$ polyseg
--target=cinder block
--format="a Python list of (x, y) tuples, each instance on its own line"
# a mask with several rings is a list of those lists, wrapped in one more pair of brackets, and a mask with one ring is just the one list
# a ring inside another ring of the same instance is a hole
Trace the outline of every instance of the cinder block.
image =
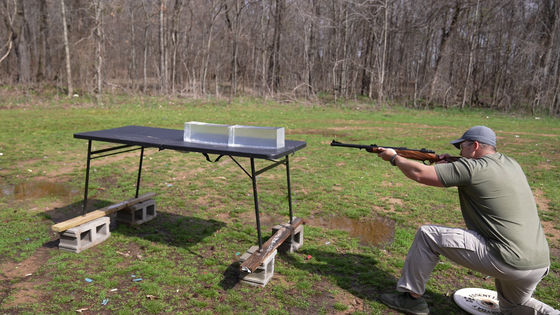
[(137, 225), (142, 224), (151, 220), (155, 218), (157, 214), (156, 209), (155, 201), (152, 199), (150, 199), (145, 201), (131, 206), (117, 212), (117, 221), (133, 225)]
[(111, 231), (113, 231), (117, 229), (118, 225), (117, 220), (117, 216), (118, 212), (115, 212), (108, 215), (108, 216), (110, 219), (110, 223), (109, 227)]
[[(264, 287), (270, 280), (273, 276), (274, 272), (274, 267), (275, 257), (277, 253), (277, 250), (274, 250), (263, 262), (255, 271), (251, 273), (243, 271), (240, 271), (239, 278), (241, 283), (250, 284), (248, 285)], [(254, 252), (258, 250), (258, 246), (253, 246), (240, 257), (240, 263), (242, 263), (248, 259)]]
[(109, 227), (110, 221), (110, 217), (102, 217), (72, 228), (60, 233), (59, 249), (78, 253), (84, 250), (100, 243), (107, 239), (110, 235), (110, 231)]
[[(292, 253), (300, 248), (303, 244), (304, 229), (304, 225), (302, 224), (295, 229), (288, 239), (287, 239), (277, 248), (281, 252), (287, 252)], [(274, 235), (277, 231), (283, 227), (290, 228), (289, 222), (284, 224), (277, 225), (272, 228), (272, 234)]]

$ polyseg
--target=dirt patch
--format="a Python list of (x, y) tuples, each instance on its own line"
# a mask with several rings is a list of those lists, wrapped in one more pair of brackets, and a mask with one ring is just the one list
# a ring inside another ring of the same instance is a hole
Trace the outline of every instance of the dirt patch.
[[(560, 230), (556, 229), (554, 221), (547, 221), (541, 220), (541, 223), (544, 229), (544, 231), (547, 236), (549, 243), (554, 243), (560, 241)], [(550, 213), (549, 205), (550, 201), (544, 196), (544, 192), (539, 189), (535, 189), (534, 194), (535, 201), (538, 207), (539, 212), (544, 213)]]
[[(395, 206), (403, 207), (404, 203), (401, 199), (399, 199), (391, 197), (381, 197), (380, 200), (384, 202), (386, 206), (384, 207), (374, 206), (374, 210), (378, 213), (383, 213), (387, 214), (388, 213), (392, 213), (396, 212)], [(409, 213), (408, 211), (404, 213)]]
[(21, 304), (25, 304), (34, 303), (40, 301), (43, 294), (40, 289), (36, 289), (47, 282), (44, 279), (35, 277), (35, 273), (49, 260), (51, 248), (42, 247), (36, 250), (34, 254), (22, 262), (18, 263), (12, 262), (7, 262), (0, 265), (0, 283), (2, 283), (2, 291), (6, 293), (4, 299), (9, 301), (2, 307), (10, 308), (15, 307)]
[(401, 187), (404, 185), (401, 183), (396, 183), (392, 182), (382, 181), (381, 184), (382, 186), (387, 187)]
[[(330, 292), (325, 294), (316, 294), (309, 296), (307, 300), (310, 305), (320, 305), (324, 308), (334, 310), (328, 314), (353, 314), (357, 312), (362, 312), (367, 313), (370, 311), (368, 304), (363, 300), (344, 290), (337, 290), (333, 292), (331, 284), (325, 280), (315, 284), (313, 288), (315, 292)], [(336, 311), (334, 304), (339, 304), (347, 306), (346, 310)], [(279, 280), (282, 282), (286, 283), (286, 281), (282, 279), (280, 275), (274, 274), (274, 281)], [(299, 309), (295, 309), (288, 312), (289, 313), (297, 313), (302, 311)], [(298, 294), (294, 288), (293, 296), (297, 296)], [(289, 290), (287, 294), (291, 294)]]
[(549, 210), (548, 204), (551, 201), (544, 197), (544, 193), (543, 191), (539, 189), (535, 189), (535, 191), (533, 192), (536, 204), (537, 204), (539, 210), (544, 212), (548, 212)]
[(1, 265), (0, 266), (0, 280), (12, 280), (18, 278), (22, 278), (34, 274), (49, 258), (51, 249), (46, 247), (42, 247), (37, 249), (34, 254), (22, 262), (17, 263), (13, 262), (7, 262)]
[(13, 285), (9, 290), (8, 302), (2, 305), (5, 308), (14, 308), (22, 304), (28, 304), (35, 303), (41, 301), (43, 296), (43, 292), (38, 288), (47, 283), (47, 281), (39, 278), (29, 277), (25, 281), (19, 282)]
[(549, 171), (555, 169), (555, 166), (550, 163), (546, 162), (548, 163), (541, 163), (536, 166), (536, 168), (540, 170), (544, 170)]
[(380, 199), (388, 203), (393, 206), (395, 205), (399, 205), (400, 206), (404, 205), (404, 202), (400, 199), (389, 197), (383, 197)]

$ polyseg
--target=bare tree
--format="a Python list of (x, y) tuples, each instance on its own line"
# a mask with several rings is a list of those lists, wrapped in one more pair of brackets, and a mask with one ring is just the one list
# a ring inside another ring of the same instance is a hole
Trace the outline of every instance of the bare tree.
[(460, 12), (461, 12), (460, 0), (455, 0), (455, 3), (453, 7), (449, 8), (445, 6), (440, 9), (445, 12), (444, 17), (448, 18), (447, 17), (447, 10), (450, 15), (448, 23), (447, 19), (443, 22), (445, 23), (441, 28), (441, 32), (439, 36), (439, 41), (437, 50), (435, 51), (434, 72), (430, 90), (429, 99), (432, 101), (435, 95), (437, 86), (441, 82), (440, 78), (442, 69), (441, 68), (441, 62), (442, 58), (446, 51), (449, 42), (449, 38), (456, 28)]
[(526, 110), (536, 114), (542, 112), (560, 116), (560, 9), (558, 0), (451, 0), (398, 1), (380, 0), (205, 0), (128, 0), (104, 1), (0, 0), (0, 79), (8, 84), (55, 83), (65, 79), (70, 95), (75, 87), (100, 94), (105, 89), (141, 89), (141, 93), (221, 95), (226, 81), (232, 97), (247, 92), (267, 97), (291, 93), (295, 96), (313, 97), (321, 92), (341, 100), (363, 95), (381, 104), (395, 101), (416, 106), (488, 107), (503, 110)]
[(175, 84), (177, 79), (178, 53), (180, 43), (179, 42), (179, 30), (180, 18), (183, 8), (184, 4), (182, 0), (175, 0), (174, 4), (172, 12), (173, 12), (170, 30), (170, 38), (172, 47), (171, 66), (171, 75), (170, 79), (171, 83), (171, 90), (174, 94), (175, 90)]
[(11, 9), (9, 0), (4, 0), (2, 9), (3, 13), (3, 19), (5, 23), (6, 27), (8, 31), (7, 35), (6, 44), (2, 48), (6, 52), (2, 55), (0, 55), (0, 64), (6, 59), (12, 50), (14, 38), (14, 29), (13, 31), (15, 17), (16, 19), (17, 9), (16, 0), (13, 0), (12, 7)]
[(165, 13), (167, 10), (167, 0), (160, 0), (159, 19), (159, 41), (160, 65), (159, 69), (160, 81), (160, 88), (163, 93), (167, 93), (168, 88), (167, 71), (167, 67), (166, 62), (167, 64), (166, 51), (166, 40), (165, 33), (166, 35), (165, 22)]
[(230, 33), (231, 41), (231, 73), (230, 77), (231, 85), (231, 95), (235, 96), (237, 94), (238, 76), (238, 72), (239, 42), (241, 27), (241, 15), (243, 10), (246, 6), (247, 2), (239, 0), (233, 0), (233, 4), (228, 6), (227, 1), (225, 5), (224, 15), (228, 29)]
[(383, 103), (385, 99), (384, 91), (385, 77), (386, 68), (387, 48), (388, 27), (389, 15), (389, 5), (388, 0), (385, 0), (383, 6), (384, 12), (383, 35), (383, 45), (379, 75), (378, 98), (378, 103)]
[(103, 9), (103, 5), (102, 0), (96, 0), (94, 5), (95, 7), (95, 25), (96, 45), (96, 49), (95, 53), (96, 57), (96, 94), (99, 96), (102, 92), (102, 76), (103, 54), (103, 29), (102, 22), (103, 18), (102, 15)]
[(275, 7), (273, 17), (274, 17), (273, 40), (270, 49), (268, 65), (268, 73), (269, 79), (268, 79), (271, 89), (273, 93), (278, 91), (280, 87), (280, 60), (281, 40), (282, 34), (284, 13), (285, 7), (285, 0), (275, 0)]
[(217, 19), (219, 15), (223, 13), (224, 6), (220, 1), (212, 0), (209, 9), (209, 20), (206, 26), (206, 49), (204, 52), (204, 65), (202, 70), (201, 87), (201, 91), (204, 95), (207, 91), (207, 75), (208, 75), (212, 43), (213, 45), (214, 28), (216, 24)]
[(72, 73), (70, 59), (70, 49), (69, 45), (68, 36), (65, 7), (64, 0), (60, 0), (61, 12), (62, 21), (63, 27), (63, 39), (65, 51), (66, 69), (68, 95), (70, 98), (73, 94)]
[(463, 97), (461, 105), (461, 109), (464, 109), (467, 102), (467, 95), (469, 88), (472, 84), (471, 79), (472, 81), (472, 77), (474, 58), (474, 52), (476, 48), (478, 39), (477, 38), (478, 34), (479, 20), (479, 12), (480, 0), (477, 0), (476, 7), (472, 24), (472, 32), (470, 36), (469, 55), (469, 60), (467, 70), (467, 74), (464, 86)]
[(31, 36), (27, 17), (23, 0), (19, 1), (16, 1), (16, 15), (12, 22), (12, 28), (11, 33), (12, 33), (15, 52), (17, 60), (18, 70), (18, 77), (17, 81), (20, 83), (30, 83), (32, 76), (32, 70), (31, 66), (33, 58), (31, 48)]

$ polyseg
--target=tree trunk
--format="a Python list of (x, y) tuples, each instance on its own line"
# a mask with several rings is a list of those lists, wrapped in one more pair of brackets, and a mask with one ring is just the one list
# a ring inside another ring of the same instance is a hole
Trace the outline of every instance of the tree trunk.
[(136, 65), (136, 44), (135, 35), (136, 37), (135, 25), (134, 6), (131, 9), (131, 15), (130, 30), (131, 34), (130, 45), (130, 56), (129, 75), (130, 85), (132, 90), (136, 90), (136, 76), (137, 72)]
[(14, 46), (18, 64), (18, 83), (30, 83), (32, 75), (31, 64), (33, 58), (30, 46), (32, 40), (24, 8), (23, 1), (19, 1), (17, 1), (17, 14), (13, 23), (13, 33), (15, 36)]
[[(240, 16), (244, 6), (239, 0), (234, 0), (234, 7), (229, 10), (226, 3), (226, 7), (224, 15), (231, 39), (231, 54), (230, 67), (231, 75), (230, 73), (231, 89), (230, 96), (234, 96), (237, 94), (238, 74), (238, 59), (239, 43), (238, 45), (240, 34)], [(233, 14), (230, 16), (231, 10)]]
[(551, 102), (549, 106), (549, 114), (552, 115), (559, 115), (560, 113), (560, 80), (559, 76), (560, 76), (559, 72), (560, 64), (560, 52), (557, 56), (556, 67), (554, 76), (555, 78), (555, 85)]
[(6, 13), (4, 17), (4, 21), (8, 30), (7, 43), (0, 48), (0, 53), (6, 46), (6, 50), (4, 54), (0, 56), (0, 64), (9, 56), (12, 50), (15, 37), (14, 30), (14, 26), (13, 24), (17, 14), (17, 7), (16, 0), (13, 0), (14, 4), (13, 5), (13, 12), (11, 15), (8, 2), (5, 3), (5, 7)]
[(385, 78), (385, 69), (386, 65), (387, 47), (388, 25), (389, 14), (388, 1), (389, 0), (385, 0), (384, 7), (384, 13), (383, 41), (383, 45), (381, 62), (379, 82), (378, 91), (378, 101), (381, 105), (385, 100), (384, 90)]
[(148, 48), (148, 27), (146, 26), (144, 30), (144, 41), (143, 60), (143, 93), (146, 93), (147, 89), (147, 68)]
[(262, 9), (261, 16), (260, 26), (261, 36), (261, 82), (261, 93), (269, 92), (270, 88), (267, 84), (268, 80), (267, 79), (268, 75), (267, 70), (267, 51), (266, 47), (268, 47), (267, 40), (268, 28), (268, 24), (264, 21), (266, 21), (266, 15), (265, 15), (267, 4), (267, 0), (263, 0), (261, 5), (261, 11)]
[(102, 19), (102, 0), (96, 0), (95, 5), (95, 14), (96, 32), (95, 30), (96, 38), (96, 53), (95, 51), (96, 57), (96, 92), (98, 99), (102, 92), (102, 75), (103, 53), (103, 42)]
[(460, 1), (456, 0), (452, 15), (450, 24), (448, 28), (444, 27), (441, 28), (442, 33), (438, 47), (438, 53), (435, 60), (435, 68), (430, 90), (430, 101), (432, 101), (434, 97), (436, 86), (437, 86), (441, 70), (440, 67), (442, 57), (446, 49), (450, 35), (452, 34), (455, 29), (461, 9), (460, 6)]
[(50, 62), (48, 59), (49, 44), (48, 39), (49, 37), (48, 20), (47, 0), (39, 0), (39, 25), (38, 44), (39, 46), (37, 58), (38, 65), (37, 68), (37, 73), (36, 77), (38, 82), (42, 82), (46, 78), (50, 78)]
[(374, 58), (375, 60), (374, 54), (374, 50), (376, 39), (376, 35), (373, 27), (369, 27), (370, 34), (368, 40), (366, 60), (364, 68), (365, 68), (364, 72), (368, 71), (367, 72), (368, 76), (367, 83), (367, 94), (369, 99), (373, 99), (374, 83)]
[(171, 67), (171, 89), (172, 93), (175, 93), (175, 85), (177, 78), (177, 54), (179, 43), (179, 37), (178, 39), (179, 32), (178, 27), (180, 14), (182, 13), (183, 4), (182, 0), (176, 0), (174, 5), (171, 29), (172, 54)]
[(72, 76), (70, 58), (70, 48), (69, 46), (68, 35), (66, 17), (65, 9), (64, 0), (60, 0), (61, 9), (61, 13), (63, 28), (63, 39), (65, 51), (66, 69), (67, 80), (68, 96), (69, 97), (73, 96)]
[(202, 72), (202, 78), (201, 82), (202, 88), (202, 93), (206, 95), (207, 89), (207, 76), (211, 53), (211, 49), (213, 40), (213, 33), (217, 18), (221, 14), (223, 7), (221, 3), (216, 4), (213, 2), (211, 7), (210, 18), (208, 29), (208, 37), (206, 45), (206, 48), (204, 52), (204, 62)]
[[(149, 24), (146, 23), (144, 27), (143, 42), (143, 82), (142, 90), (145, 94), (147, 90), (148, 81), (147, 83), (147, 64), (149, 43), (148, 38)], [(144, 1), (141, 2), (144, 13), (145, 18), (144, 20), (149, 22), (150, 18), (148, 12), (144, 3)]]
[(160, 0), (159, 23), (159, 37), (160, 59), (160, 88), (162, 93), (166, 94), (168, 89), (167, 72), (167, 68), (165, 64), (166, 56), (166, 52), (165, 47), (166, 49), (165, 38), (165, 16), (164, 11), (167, 9), (166, 0)]
[(285, 0), (276, 0), (276, 4), (274, 16), (275, 20), (273, 36), (273, 41), (272, 50), (269, 57), (269, 68), (270, 86), (273, 93), (275, 93), (279, 90), (280, 86), (280, 58), (281, 38), (283, 22), (282, 23), (284, 12)]
[(350, 25), (349, 4), (345, 4), (343, 8), (344, 12), (344, 19), (343, 26), (344, 30), (342, 58), (342, 69), (340, 77), (341, 93), (345, 98), (348, 97), (349, 90), (348, 75), (348, 70), (349, 58), (348, 53)]
[[(467, 102), (467, 96), (469, 92), (469, 87), (472, 86), (471, 81), (472, 72), (473, 70), (474, 54), (477, 44), (478, 31), (479, 19), (479, 10), (480, 0), (477, 0), (477, 3), (475, 11), (475, 17), (473, 21), (473, 26), (472, 33), (470, 37), (469, 62), (467, 70), (467, 75), (464, 86), (463, 97), (461, 105), (461, 109), (464, 109)], [(469, 104), (470, 102), (473, 100), (469, 100)]]
[[(314, 80), (314, 66), (316, 62), (317, 50), (317, 38), (316, 33), (317, 31), (316, 26), (316, 22), (312, 20), (310, 23), (309, 38), (308, 45), (307, 49), (308, 49), (306, 56), (307, 56), (307, 76), (306, 80), (308, 87), (308, 94), (315, 95)], [(316, 14), (316, 18), (320, 17), (320, 8), (318, 0), (311, 0), (312, 4), (312, 12)]]

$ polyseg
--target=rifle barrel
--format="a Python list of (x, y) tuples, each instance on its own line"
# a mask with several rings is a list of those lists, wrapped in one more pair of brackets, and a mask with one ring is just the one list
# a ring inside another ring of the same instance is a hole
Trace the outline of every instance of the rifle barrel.
[(353, 148), (364, 149), (372, 148), (372, 146), (366, 145), (352, 144), (342, 143), (335, 140), (332, 140), (331, 144), (329, 145), (334, 146), (349, 147)]

